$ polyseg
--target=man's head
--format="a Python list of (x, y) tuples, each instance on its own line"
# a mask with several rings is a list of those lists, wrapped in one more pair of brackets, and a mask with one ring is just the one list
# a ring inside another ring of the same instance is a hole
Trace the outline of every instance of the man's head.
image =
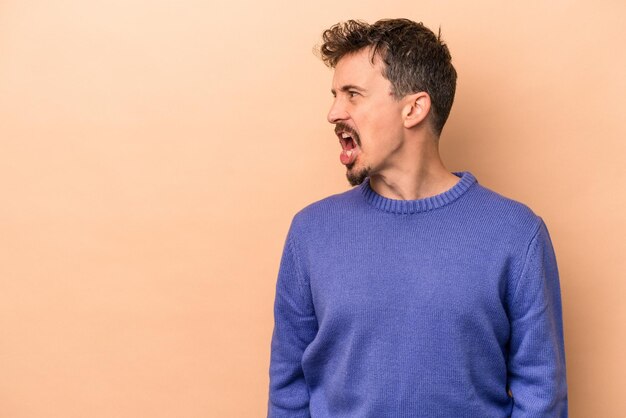
[(335, 25), (324, 32), (320, 53), (322, 60), (330, 67), (335, 69), (332, 91), (335, 98), (327, 119), (335, 125), (335, 131), (342, 145), (341, 161), (347, 168), (347, 178), (352, 185), (360, 184), (368, 175), (385, 175), (400, 171), (408, 164), (414, 166), (414, 151), (415, 141), (406, 141), (407, 135), (412, 132), (437, 139), (449, 114), (455, 91), (456, 73), (450, 62), (450, 55), (446, 46), (426, 27), (406, 19), (380, 20), (372, 25), (353, 20)]
[(395, 99), (400, 99), (408, 94), (419, 92), (427, 92), (431, 99), (430, 120), (434, 134), (439, 137), (450, 112), (454, 98), (457, 74), (451, 62), (451, 56), (447, 47), (442, 41), (440, 34), (436, 35), (421, 23), (417, 23), (407, 19), (382, 19), (371, 25), (361, 21), (351, 20), (334, 25), (323, 33), (323, 43), (320, 48), (321, 58), (327, 66), (334, 68), (343, 57), (369, 47), (373, 64), (376, 57), (381, 58), (383, 63), (383, 76), (390, 81)]

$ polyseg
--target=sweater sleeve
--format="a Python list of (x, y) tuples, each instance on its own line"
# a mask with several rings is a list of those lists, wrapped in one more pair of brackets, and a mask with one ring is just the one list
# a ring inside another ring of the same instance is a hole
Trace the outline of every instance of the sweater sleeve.
[(510, 349), (508, 363), (508, 383), (514, 402), (511, 418), (537, 418), (541, 417), (564, 418), (568, 417), (567, 392), (561, 298), (558, 269), (550, 237), (545, 223), (540, 218), (540, 224), (528, 247), (524, 263), (513, 294), (510, 307), (511, 322)]
[(270, 379), (268, 410), (268, 418), (286, 417), (291, 418), (310, 417), (309, 408), (309, 393), (302, 367), (302, 358), (305, 350), (317, 333), (317, 321), (314, 311), (310, 291), (310, 287), (300, 264), (294, 241), (292, 225), (284, 246), (276, 286), (274, 309), (274, 327), (271, 344)]

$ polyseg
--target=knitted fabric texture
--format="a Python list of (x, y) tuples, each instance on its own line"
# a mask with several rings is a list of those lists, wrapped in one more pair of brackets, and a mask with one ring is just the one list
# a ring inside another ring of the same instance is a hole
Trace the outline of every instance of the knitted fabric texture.
[(285, 242), (276, 285), (275, 321), (271, 347), (268, 418), (403, 417), (547, 417), (556, 418), (567, 417), (567, 394), (561, 301), (558, 270), (550, 237), (544, 221), (525, 205), (505, 197), (479, 184), (471, 172), (454, 172), (460, 178), (456, 185), (442, 194), (418, 200), (394, 200), (376, 194), (367, 180), (357, 187), (310, 204), (293, 217)]

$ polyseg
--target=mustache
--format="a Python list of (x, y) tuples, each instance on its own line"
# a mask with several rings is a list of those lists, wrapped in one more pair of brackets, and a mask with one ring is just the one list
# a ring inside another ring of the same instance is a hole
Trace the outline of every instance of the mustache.
[(344, 123), (340, 122), (338, 122), (335, 126), (334, 130), (337, 135), (341, 132), (346, 132), (350, 134), (354, 139), (358, 138), (358, 133), (352, 128), (348, 125)]

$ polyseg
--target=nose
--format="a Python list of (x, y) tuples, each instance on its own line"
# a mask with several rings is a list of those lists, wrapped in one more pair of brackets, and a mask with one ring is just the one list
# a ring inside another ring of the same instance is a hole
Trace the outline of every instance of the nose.
[(349, 118), (344, 106), (343, 106), (342, 102), (339, 98), (335, 98), (327, 116), (328, 123), (336, 124), (341, 121)]

